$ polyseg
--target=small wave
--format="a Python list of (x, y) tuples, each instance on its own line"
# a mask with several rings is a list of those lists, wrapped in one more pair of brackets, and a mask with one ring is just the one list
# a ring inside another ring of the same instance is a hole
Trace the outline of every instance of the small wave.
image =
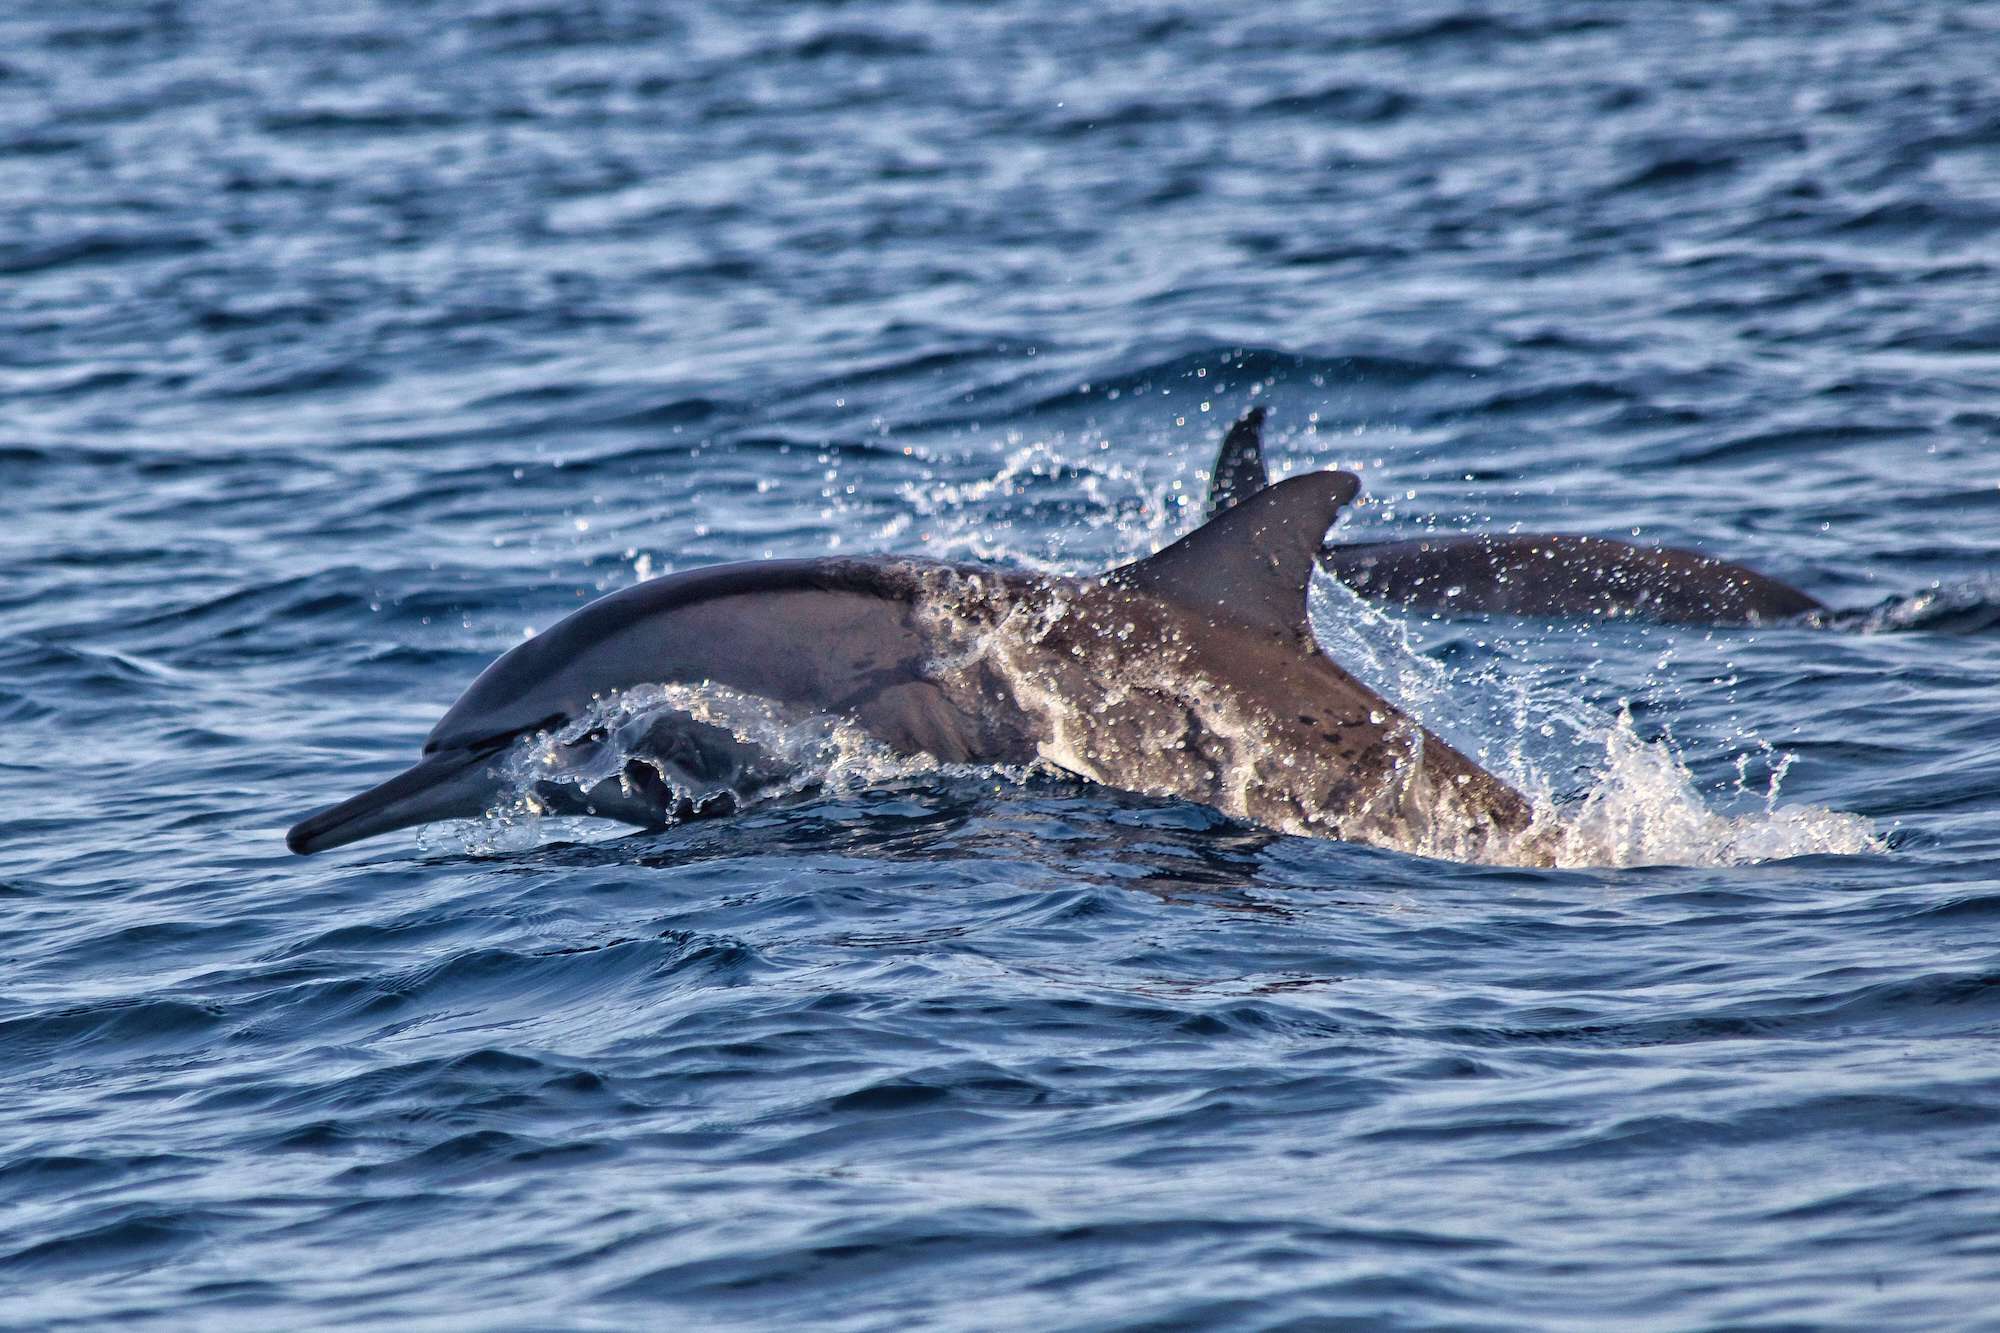
[(497, 54), (519, 55), (606, 46), (618, 46), (626, 53), (657, 49), (684, 37), (685, 22), (668, 12), (655, 12), (653, 6), (532, 4), (497, 7), (491, 12), (474, 14), (461, 21), (481, 48)]
[(1733, 175), (1741, 165), (1741, 158), (1733, 152), (1713, 149), (1663, 153), (1651, 158), (1612, 186), (1611, 192), (1654, 189), (1682, 189), (1693, 183)]
[(1375, 46), (1419, 49), (1456, 44), (1485, 45), (1500, 43), (1533, 43), (1569, 35), (1614, 29), (1619, 25), (1608, 19), (1589, 17), (1566, 18), (1535, 23), (1508, 20), (1474, 9), (1404, 23), (1369, 35), (1364, 44)]
[(206, 238), (188, 233), (106, 232), (90, 233), (54, 241), (24, 242), (0, 248), (0, 275), (25, 275), (68, 267), (119, 263), (200, 253), (211, 246)]
[(1647, 460), (1655, 465), (1682, 468), (1704, 463), (1757, 461), (1805, 457), (1830, 451), (1885, 447), (1909, 439), (1914, 432), (1903, 428), (1850, 425), (1828, 425), (1787, 428), (1756, 432), (1691, 450), (1676, 447), (1669, 453)]
[(45, 1057), (89, 1042), (95, 1049), (155, 1052), (177, 1049), (207, 1040), (223, 1021), (220, 1007), (164, 998), (102, 1003), (0, 1020), (0, 1052), (16, 1060)]
[(296, 362), (285, 356), (273, 356), (242, 367), (232, 367), (211, 376), (205, 393), (211, 398), (227, 400), (262, 399), (369, 387), (383, 382), (384, 373), (355, 359), (333, 356)]
[(366, 1185), (392, 1181), (402, 1183), (453, 1181), (475, 1176), (481, 1180), (497, 1180), (518, 1172), (541, 1170), (553, 1161), (574, 1162), (607, 1155), (611, 1150), (603, 1145), (586, 1142), (555, 1142), (495, 1129), (472, 1130), (388, 1162), (366, 1164), (349, 1168), (336, 1178), (343, 1184)]
[(0, 640), (0, 667), (14, 683), (26, 685), (43, 682), (59, 686), (62, 693), (76, 698), (109, 699), (147, 694), (166, 688), (175, 679), (173, 669), (136, 654), (88, 648), (80, 645)]
[(1111, 130), (1142, 129), (1146, 127), (1180, 124), (1192, 119), (1207, 120), (1218, 119), (1227, 114), (1226, 107), (1215, 101), (1163, 99), (1147, 96), (1082, 109), (1057, 121), (1052, 127), (1054, 133), (1071, 138), (1080, 138)]
[(388, 134), (452, 128), (466, 122), (460, 114), (444, 107), (346, 106), (322, 106), (268, 114), (260, 119), (262, 129), (275, 134), (380, 133)]
[(580, 430), (619, 430), (682, 426), (707, 422), (724, 413), (738, 410), (740, 405), (706, 396), (665, 393), (635, 385), (620, 386), (556, 383), (509, 390), (471, 400), (465, 408), (473, 413), (520, 407), (553, 407), (552, 411), (515, 426), (539, 432), (570, 432)]
[(1335, 83), (1310, 92), (1283, 94), (1269, 98), (1256, 106), (1255, 111), (1279, 114), (1305, 114), (1334, 117), (1354, 123), (1381, 124), (1403, 117), (1415, 108), (1418, 98), (1401, 89), (1366, 83)]
[(139, 1177), (159, 1178), (190, 1173), (204, 1166), (202, 1159), (188, 1154), (158, 1153), (79, 1152), (38, 1154), (15, 1157), (0, 1164), (0, 1194), (18, 1199), (43, 1186), (54, 1186), (73, 1193)]
[(2000, 628), (2000, 579), (1987, 578), (1895, 596), (1872, 607), (1814, 613), (1807, 622), (1820, 627), (1866, 633), (1923, 632), (1927, 633), (1972, 634)]
[(1826, 234), (1879, 241), (1923, 239), (1941, 243), (1986, 243), (2000, 226), (2000, 210), (1978, 202), (1938, 198), (1901, 198), (1882, 203), (1845, 217), (1825, 227)]
[(1620, 383), (1592, 378), (1583, 378), (1561, 383), (1549, 383), (1499, 391), (1472, 406), (1471, 410), (1483, 418), (1507, 414), (1531, 416), (1541, 419), (1568, 409), (1590, 409), (1647, 406), (1638, 392)]
[(918, 34), (857, 29), (832, 29), (817, 33), (801, 41), (777, 48), (768, 53), (808, 61), (845, 58), (858, 60), (899, 58), (927, 55), (934, 52), (930, 42)]
[(111, 1215), (106, 1221), (42, 1240), (0, 1257), (0, 1270), (18, 1274), (80, 1276), (155, 1266), (207, 1240), (214, 1226), (225, 1218), (212, 1209), (167, 1209), (139, 1206), (106, 1209)]

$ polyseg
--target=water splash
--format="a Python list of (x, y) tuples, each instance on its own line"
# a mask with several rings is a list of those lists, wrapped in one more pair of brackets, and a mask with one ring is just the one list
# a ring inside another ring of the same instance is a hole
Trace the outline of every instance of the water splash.
[[(552, 837), (582, 841), (617, 836), (636, 825), (665, 825), (718, 815), (808, 792), (852, 792), (919, 777), (977, 774), (1020, 784), (1031, 775), (1026, 768), (950, 765), (926, 755), (899, 754), (845, 718), (798, 710), (717, 683), (640, 686), (607, 695), (584, 714), (559, 728), (524, 737), (508, 752), (503, 769), (508, 794), (477, 819), (430, 825), (431, 847), (484, 854), (524, 850)], [(701, 756), (689, 755), (690, 735), (697, 737)]]
[[(1511, 849), (1523, 862), (1575, 867), (1665, 864), (1720, 866), (1817, 854), (1860, 854), (1886, 851), (1886, 844), (1867, 818), (1818, 806), (1779, 804), (1783, 780), (1794, 759), (1748, 729), (1739, 734), (1735, 783), (1719, 796), (1737, 812), (1715, 809), (1670, 737), (1648, 740), (1639, 733), (1629, 703), (1610, 713), (1579, 696), (1573, 664), (1536, 661), (1517, 644), (1472, 625), (1470, 647), (1487, 655), (1481, 663), (1459, 670), (1419, 650), (1413, 626), (1330, 579), (1316, 579), (1310, 604), (1315, 634), (1334, 657), (1384, 696), (1528, 796), (1536, 811), (1534, 826)], [(1752, 776), (1758, 763), (1764, 768), (1761, 787)]]
[[(957, 483), (932, 478), (906, 484), (899, 490), (912, 522), (890, 535), (901, 537), (911, 525), (922, 532), (924, 553), (938, 559), (973, 559), (1065, 574), (1118, 562), (1118, 552), (1150, 550), (1177, 535), (1199, 511), (1200, 488), (1195, 477), (1186, 475), (1178, 445), (1138, 450), (1136, 462), (1129, 462), (1108, 437), (1087, 431), (1073, 436), (1061, 431), (1029, 441), (1017, 432), (1007, 435), (1002, 463), (991, 475)], [(1047, 544), (1030, 547), (1022, 543), (1023, 532), (1031, 532)]]
[(1807, 622), (1821, 627), (1867, 633), (1925, 632), (1970, 634), (2000, 628), (2000, 578), (1987, 577), (1948, 585), (1942, 584), (1911, 594), (1894, 596), (1867, 608), (1831, 610), (1813, 614)]
[(1554, 829), (1555, 864), (1568, 867), (1661, 864), (1727, 866), (1816, 854), (1854, 855), (1887, 851), (1886, 844), (1866, 817), (1807, 804), (1779, 805), (1779, 792), (1792, 756), (1782, 756), (1771, 768), (1761, 793), (1749, 789), (1747, 762), (1740, 763), (1736, 795), (1752, 800), (1752, 809), (1736, 814), (1719, 813), (1703, 798), (1692, 773), (1667, 740), (1646, 741), (1637, 731), (1629, 708), (1623, 708), (1602, 735), (1602, 758), (1581, 801), (1562, 807), (1545, 791), (1534, 792), (1539, 824)]

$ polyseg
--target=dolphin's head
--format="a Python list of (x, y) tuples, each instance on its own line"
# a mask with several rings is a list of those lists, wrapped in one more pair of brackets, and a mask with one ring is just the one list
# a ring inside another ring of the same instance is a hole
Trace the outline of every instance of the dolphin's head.
[[(772, 632), (811, 642), (827, 628), (899, 626), (902, 612), (856, 622), (847, 608), (835, 617), (818, 595), (856, 583), (877, 599), (872, 566), (828, 568), (821, 561), (769, 561), (691, 571), (627, 587), (590, 603), (494, 660), (446, 712), (425, 741), (422, 760), (395, 778), (300, 821), (286, 836), (293, 852), (322, 851), (394, 830), (439, 820), (478, 817), (517, 791), (505, 754), (519, 738), (569, 728), (633, 687), (718, 680), (767, 697), (798, 697), (818, 682), (810, 658), (769, 648)], [(698, 793), (761, 783), (763, 771), (683, 715), (669, 729), (641, 736), (642, 746), (625, 752), (643, 758), (668, 786)], [(656, 802), (649, 793), (644, 803), (605, 811), (586, 799), (583, 811), (637, 822)], [(772, 593), (801, 594), (791, 602), (761, 597)], [(848, 693), (866, 680), (858, 679), (842, 687)], [(737, 599), (759, 594), (753, 605)]]
[(444, 715), (425, 742), (422, 760), (404, 772), (347, 800), (307, 816), (288, 831), (287, 846), (301, 854), (326, 850), (396, 830), (445, 819), (477, 818), (510, 792), (501, 768), (505, 753), (519, 737), (560, 727), (589, 710), (603, 663), (592, 661), (606, 641), (596, 625), (574, 623), (584, 617), (579, 612), (550, 633), (520, 644), (490, 664)]
[(733, 811), (741, 801), (782, 783), (796, 768), (721, 725), (705, 721), (680, 708), (655, 705), (622, 722), (606, 721), (578, 734), (547, 736), (563, 719), (532, 729), (547, 741), (547, 766), (521, 769), (507, 763), (507, 752), (519, 732), (477, 746), (436, 748), (405, 772), (346, 801), (307, 817), (289, 831), (288, 847), (302, 854), (326, 850), (398, 829), (444, 819), (479, 817), (507, 798), (521, 794), (545, 812), (608, 818), (647, 828)]

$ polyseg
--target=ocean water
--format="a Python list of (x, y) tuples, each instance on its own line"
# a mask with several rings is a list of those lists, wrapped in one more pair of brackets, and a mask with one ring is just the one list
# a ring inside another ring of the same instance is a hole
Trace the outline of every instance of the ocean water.
[[(978, 4), (86, 2), (0, 12), (0, 1322), (9, 1327), (815, 1327), (1922, 1328), (2000, 1322), (2000, 48), (2000, 10), (1963, 3)], [(291, 857), (286, 825), (403, 767), (443, 708), (490, 658), (604, 590), (718, 560), (890, 550), (1086, 573), (1148, 552), (1191, 525), (1221, 429), (1261, 402), (1280, 470), (1354, 467), (1368, 487), (1344, 534), (1557, 529), (1691, 545), (1753, 564), (1844, 609), (1835, 626), (1733, 629), (1430, 619), (1317, 588), (1315, 619), (1329, 648), (1441, 731), (1562, 806), (1575, 831), (1557, 869), (1485, 866), (1274, 834), (1201, 808), (1056, 779), (832, 757), (819, 785), (666, 833), (507, 817)]]

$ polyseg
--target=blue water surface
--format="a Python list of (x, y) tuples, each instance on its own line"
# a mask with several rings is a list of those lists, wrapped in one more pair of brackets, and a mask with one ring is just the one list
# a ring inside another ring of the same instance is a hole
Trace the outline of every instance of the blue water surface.
[[(10, 1327), (1328, 1327), (1989, 1327), (2000, 1304), (2000, 259), (2000, 9), (1961, 3), (1478, 3), (792, 4), (592, 0), (83, 0), (0, 12), (0, 1323)], [(1555, 784), (1602, 823), (1601, 852), (1556, 869), (1475, 866), (1273, 834), (1202, 809), (1035, 775), (877, 770), (665, 834), (554, 824), (403, 833), (306, 860), (284, 851), (286, 825), (405, 766), (440, 712), (491, 657), (603, 590), (716, 560), (888, 550), (1087, 572), (1143, 554), (1190, 525), (1220, 429), (1263, 402), (1280, 468), (1357, 467), (1370, 494), (1347, 533), (1550, 528), (1692, 545), (1753, 564), (1857, 614), (1843, 630), (1439, 623), (1323, 597), (1328, 635), (1384, 644), (1383, 687), (1501, 763), (1550, 762), (1549, 718), (1605, 760)]]

